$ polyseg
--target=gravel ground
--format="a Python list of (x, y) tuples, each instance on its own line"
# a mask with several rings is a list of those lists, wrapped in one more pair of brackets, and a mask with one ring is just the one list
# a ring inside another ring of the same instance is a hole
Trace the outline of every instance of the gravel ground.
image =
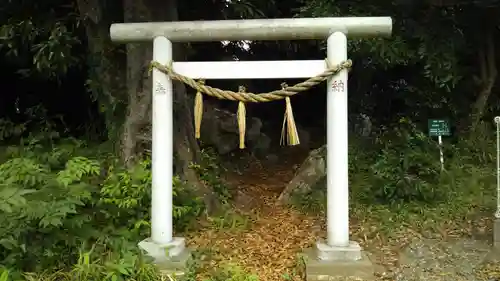
[(400, 281), (459, 281), (500, 280), (500, 264), (497, 259), (493, 258), (491, 245), (482, 241), (466, 239), (452, 241), (422, 240), (412, 243), (400, 253), (400, 268), (396, 271), (395, 280)]

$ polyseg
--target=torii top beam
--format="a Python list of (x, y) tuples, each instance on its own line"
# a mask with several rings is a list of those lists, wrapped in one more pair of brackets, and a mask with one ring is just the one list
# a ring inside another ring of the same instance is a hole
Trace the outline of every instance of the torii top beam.
[(121, 43), (138, 42), (150, 42), (156, 37), (163, 36), (174, 42), (197, 42), (255, 40), (300, 40), (325, 39), (331, 34), (338, 31), (345, 33), (348, 37), (389, 37), (392, 32), (392, 17), (326, 17), (322, 18), (300, 18), (233, 20), (207, 21), (154, 22), (112, 24), (110, 28), (110, 36), (112, 41)]

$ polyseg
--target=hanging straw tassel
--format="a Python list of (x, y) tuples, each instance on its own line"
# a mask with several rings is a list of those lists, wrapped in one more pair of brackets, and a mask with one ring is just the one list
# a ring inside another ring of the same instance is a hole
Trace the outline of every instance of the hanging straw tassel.
[[(201, 92), (197, 92), (195, 98), (194, 113), (195, 133), (195, 139), (199, 139), (201, 135), (201, 124), (203, 112), (203, 96)], [(203, 80), (199, 80), (198, 82), (199, 84), (203, 84), (206, 82)]]
[[(300, 141), (293, 114), (290, 98), (286, 96), (285, 100), (286, 106), (285, 110), (285, 114), (283, 123), (281, 136), (280, 140), (280, 144), (283, 145), (285, 144), (285, 137), (286, 139), (286, 143), (290, 146), (300, 145)], [(282, 89), (284, 89), (289, 86), (285, 83), (281, 83)]]
[[(244, 150), (245, 146), (245, 141), (246, 121), (246, 111), (244, 102), (240, 101), (238, 105), (237, 118), (239, 130), (239, 148)], [(239, 86), (239, 92), (242, 93), (246, 91), (246, 88), (243, 86)]]

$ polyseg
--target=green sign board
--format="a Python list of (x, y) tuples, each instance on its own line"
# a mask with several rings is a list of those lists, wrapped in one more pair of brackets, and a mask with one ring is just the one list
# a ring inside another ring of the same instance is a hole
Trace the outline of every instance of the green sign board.
[(443, 119), (430, 119), (429, 118), (428, 123), (429, 136), (450, 136), (451, 134), (450, 127), (448, 121)]

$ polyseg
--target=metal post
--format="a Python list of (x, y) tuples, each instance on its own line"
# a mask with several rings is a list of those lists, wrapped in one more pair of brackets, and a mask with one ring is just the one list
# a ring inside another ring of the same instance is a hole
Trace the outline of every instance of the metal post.
[(500, 116), (495, 116), (494, 121), (496, 125), (496, 129), (497, 147), (497, 153), (496, 157), (497, 163), (497, 209), (495, 214), (495, 218), (500, 219)]
[[(172, 190), (173, 188), (173, 127), (173, 88), (172, 81), (169, 76), (153, 68), (152, 78), (153, 86), (152, 133), (152, 202), (151, 225), (151, 238), (153, 242), (162, 245), (172, 242), (173, 236), (173, 224), (172, 220), (173, 198)], [(153, 60), (163, 64), (169, 64), (172, 60), (172, 45), (171, 41), (164, 37), (156, 37), (153, 42)]]
[[(348, 100), (347, 96), (348, 70), (342, 70), (341, 72), (327, 80), (327, 245), (333, 246), (345, 247), (349, 245), (349, 226), (348, 203), (349, 196), (348, 191)], [(336, 65), (347, 59), (347, 39), (345, 34), (341, 32), (336, 32), (328, 37), (327, 44), (327, 59), (331, 65)]]

